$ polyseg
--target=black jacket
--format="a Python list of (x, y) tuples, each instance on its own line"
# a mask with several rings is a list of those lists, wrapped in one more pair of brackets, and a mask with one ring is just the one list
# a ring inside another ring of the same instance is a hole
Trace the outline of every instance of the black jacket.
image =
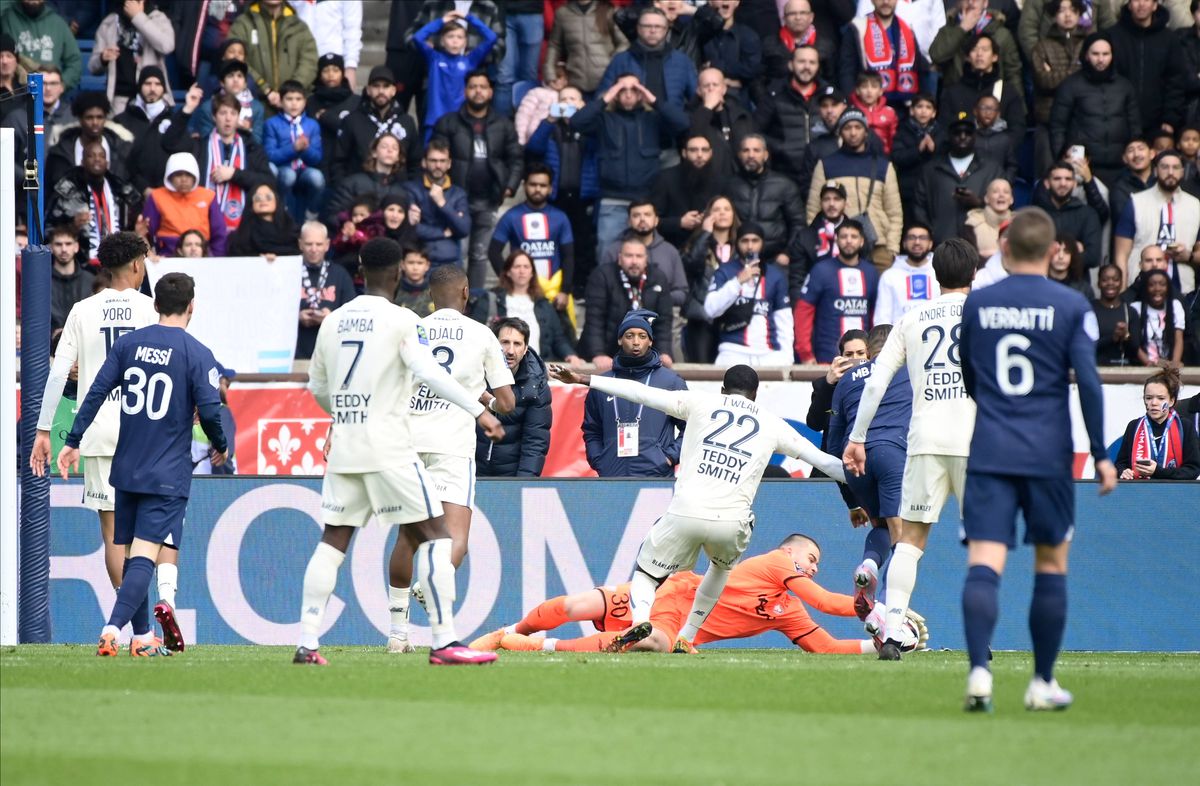
[[(779, 81), (787, 83), (791, 80), (790, 64), (794, 49), (785, 45), (777, 32), (763, 38), (762, 46), (763, 52), (763, 75), (757, 84)], [(823, 82), (832, 82), (836, 76), (835, 68), (838, 41), (835, 34), (818, 30), (817, 38), (815, 46), (818, 52), (819, 62), (819, 79)]]
[[(997, 68), (987, 74), (982, 74), (965, 64), (963, 74), (959, 82), (943, 87), (938, 116), (946, 124), (961, 111), (973, 114), (975, 104), (983, 96), (994, 96), (995, 83), (1001, 79)], [(1004, 119), (1015, 140), (1023, 140), (1027, 124), (1026, 106), (1024, 96), (1008, 88), (1008, 82), (1003, 85), (1000, 101), (1000, 117)]]
[[(534, 302), (534, 314), (538, 324), (540, 353), (546, 360), (561, 361), (575, 354), (575, 349), (565, 330), (559, 313), (550, 301), (544, 297)], [(496, 320), (507, 318), (507, 293), (501, 286), (490, 290), (482, 291), (472, 299), (468, 307), (468, 312), (471, 318), (491, 328)]]
[(1056, 153), (1073, 144), (1084, 145), (1094, 169), (1116, 169), (1122, 166), (1122, 158), (1126, 142), (1144, 130), (1138, 104), (1143, 97), (1136, 94), (1133, 84), (1111, 67), (1103, 72), (1096, 72), (1084, 61), (1081, 70), (1067, 77), (1059, 87), (1051, 111), (1048, 127), (1052, 152)]
[(421, 160), (423, 156), (423, 143), (415, 120), (401, 108), (397, 102), (392, 103), (381, 122), (371, 110), (371, 101), (366, 97), (365, 87), (357, 106), (342, 119), (338, 128), (332, 163), (332, 183), (345, 176), (361, 171), (375, 138), (385, 133), (390, 133), (398, 137), (401, 141), (405, 158), (405, 167), (411, 177), (417, 177), (421, 171)]
[(803, 295), (803, 289), (809, 273), (814, 265), (823, 260), (829, 259), (836, 254), (836, 244), (831, 243), (828, 252), (823, 255), (819, 253), (820, 231), (825, 221), (824, 215), (819, 212), (810, 224), (800, 229), (787, 251), (791, 262), (787, 268), (789, 296), (793, 304), (801, 302)]
[(308, 116), (316, 120), (320, 128), (323, 155), (322, 170), (327, 173), (332, 172), (332, 164), (336, 152), (338, 131), (342, 120), (350, 114), (359, 105), (361, 98), (351, 90), (347, 81), (343, 79), (342, 85), (332, 88), (325, 87), (318, 82), (307, 101), (305, 112)]
[(341, 228), (337, 224), (338, 214), (349, 209), (355, 199), (366, 194), (373, 194), (381, 204), (385, 197), (392, 195), (404, 197), (406, 205), (408, 201), (408, 192), (404, 187), (405, 178), (403, 173), (393, 177), (373, 172), (359, 171), (340, 179), (334, 184), (321, 219), (335, 231)]
[(499, 443), (493, 443), (477, 428), (476, 464), (478, 476), (537, 477), (541, 475), (549, 449), (552, 420), (551, 390), (545, 364), (534, 350), (529, 349), (514, 373), (514, 392), (516, 403), (513, 412), (496, 416), (505, 429), (505, 435)]
[[(590, 360), (598, 355), (616, 356), (617, 350), (617, 331), (623, 318), (633, 307), (622, 280), (620, 266), (611, 264), (596, 266), (587, 282), (586, 297), (588, 312), (579, 346), (579, 356)], [(640, 307), (658, 313), (658, 319), (654, 324), (654, 331), (662, 346), (669, 347), (672, 333), (673, 315), (670, 283), (662, 271), (649, 267), (643, 278)]]
[[(46, 227), (73, 223), (75, 215), (79, 212), (91, 209), (92, 198), (89, 189), (87, 176), (82, 166), (74, 167), (62, 178), (52, 183), (50, 192), (46, 198)], [(109, 172), (105, 178), (117, 203), (117, 210), (122, 229), (132, 229), (142, 206), (142, 194), (126, 181)], [(88, 244), (86, 238), (80, 238), (80, 255), (86, 260), (88, 253)]]
[(1113, 53), (1113, 69), (1131, 82), (1138, 100), (1141, 130), (1150, 131), (1165, 123), (1178, 128), (1183, 118), (1183, 77), (1181, 66), (1184, 59), (1175, 34), (1167, 28), (1170, 12), (1163, 4), (1158, 7), (1148, 28), (1139, 28), (1134, 24), (1127, 5), (1120, 9), (1117, 24), (1105, 31), (1111, 42)]
[(624, 199), (641, 199), (646, 195), (660, 169), (659, 158), (664, 147), (670, 147), (676, 135), (687, 129), (688, 120), (683, 110), (667, 101), (657, 101), (652, 108), (638, 107), (630, 111), (622, 111), (618, 105), (606, 106), (601, 98), (596, 98), (577, 113), (572, 121), (572, 128), (596, 138), (601, 196)]
[(795, 88), (790, 77), (785, 81), (779, 81), (772, 86), (756, 107), (754, 118), (755, 123), (766, 138), (772, 167), (780, 173), (797, 178), (803, 175), (805, 152), (813, 141), (814, 126), (819, 120), (817, 100), (824, 83), (818, 83), (811, 99), (805, 99)]
[(743, 138), (757, 130), (755, 122), (750, 113), (742, 104), (732, 97), (726, 97), (721, 106), (714, 110), (707, 109), (697, 95), (692, 101), (689, 115), (690, 127), (688, 135), (702, 134), (708, 138), (713, 149), (712, 161), (722, 174), (732, 174), (735, 170), (736, 152)]
[[(696, 13), (690, 16), (680, 14), (672, 24), (667, 39), (670, 46), (684, 54), (697, 66), (701, 63), (703, 46), (722, 29), (722, 21), (719, 16)], [(636, 25), (638, 13), (647, 3), (632, 3), (624, 7), (615, 10), (613, 18), (618, 27), (631, 43), (638, 40)]]
[(165, 133), (177, 119), (186, 125), (188, 118), (183, 116), (181, 107), (169, 111), (163, 112), (136, 137), (129, 155), (128, 168), (129, 180), (134, 187), (143, 192), (148, 188), (156, 188), (163, 185), (166, 164), (171, 152), (165, 148)]
[[(51, 186), (65, 176), (67, 172), (77, 165), (74, 158), (75, 152), (75, 144), (81, 134), (81, 130), (77, 123), (65, 127), (53, 146), (46, 154), (45, 172), (46, 182)], [(110, 121), (105, 125), (102, 135), (108, 145), (108, 153), (109, 171), (124, 180), (129, 180), (128, 163), (134, 137), (130, 131), (117, 123)]]
[(915, 194), (914, 217), (931, 227), (935, 245), (956, 236), (964, 223), (968, 208), (961, 205), (955, 198), (955, 189), (961, 187), (966, 188), (982, 199), (990, 182), (1005, 175), (1002, 163), (987, 158), (977, 153), (967, 169), (965, 177), (959, 178), (950, 161), (948, 152), (942, 152), (926, 165), (918, 181)]
[(661, 170), (656, 180), (650, 197), (660, 218), (659, 231), (675, 248), (683, 248), (692, 231), (683, 229), (680, 222), (683, 215), (693, 210), (703, 213), (709, 201), (715, 196), (723, 193), (727, 178), (719, 174), (712, 160), (705, 168), (697, 170), (685, 161), (676, 166)]
[(77, 262), (75, 272), (67, 277), (52, 269), (51, 292), (51, 330), (62, 328), (72, 307), (81, 300), (91, 296), (94, 275)]
[[(916, 184), (921, 174), (922, 169), (935, 155), (943, 150), (946, 142), (946, 131), (943, 123), (935, 118), (927, 127), (923, 127), (911, 116), (900, 120), (894, 139), (891, 158), (896, 171), (906, 218), (910, 218), (913, 210), (912, 203), (915, 198)], [(935, 149), (930, 152), (919, 150), (920, 142), (927, 134), (934, 140)]]
[[(505, 189), (515, 193), (520, 185), (524, 168), (523, 149), (519, 142), (513, 121), (490, 108), (484, 119), (484, 135), (488, 150), (488, 168), (491, 175), (490, 190), (487, 196), (497, 206), (503, 201)], [(436, 123), (433, 130), (433, 137), (446, 140), (450, 147), (452, 163), (450, 175), (452, 182), (467, 190), (469, 168), (473, 153), (473, 121), (464, 102), (459, 110), (445, 114)]]
[[(1157, 480), (1196, 480), (1200, 472), (1200, 441), (1189, 419), (1179, 412), (1182, 423), (1182, 454), (1180, 466), (1170, 467), (1157, 466), (1151, 478)], [(1132, 448), (1137, 428), (1141, 418), (1135, 418), (1128, 423), (1114, 464), (1119, 473), (1125, 469), (1133, 468)], [(1151, 424), (1152, 431), (1156, 424)], [(1162, 425), (1158, 432), (1162, 433)]]
[(1181, 69), (1181, 88), (1185, 103), (1183, 122), (1186, 126), (1200, 121), (1200, 37), (1197, 33), (1197, 26), (1173, 31), (1178, 43), (1182, 65)]
[(1081, 200), (1071, 196), (1061, 208), (1055, 204), (1047, 189), (1043, 188), (1034, 192), (1033, 203), (1047, 212), (1054, 222), (1058, 232), (1071, 235), (1084, 244), (1084, 260), (1088, 268), (1098, 268), (1101, 260), (1101, 222), (1095, 211)]
[(762, 258), (772, 260), (786, 249), (796, 232), (805, 224), (804, 218), (806, 200), (792, 179), (768, 169), (756, 177), (742, 172), (729, 181), (726, 190), (742, 222), (754, 221), (761, 225), (765, 234)]

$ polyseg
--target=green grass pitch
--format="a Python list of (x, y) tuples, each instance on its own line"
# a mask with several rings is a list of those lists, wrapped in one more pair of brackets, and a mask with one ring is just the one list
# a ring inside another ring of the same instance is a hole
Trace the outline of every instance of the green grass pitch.
[(326, 668), (292, 666), (288, 647), (197, 647), (176, 658), (147, 661), (96, 659), (90, 646), (7, 647), (0, 655), (0, 780), (4, 785), (103, 782), (250, 784), (396, 783), (405, 784), (876, 784), (1194, 784), (1200, 686), (1200, 657), (1188, 654), (1065, 654), (1058, 674), (1077, 699), (1065, 714), (1027, 713), (1020, 704), (1031, 664), (1028, 654), (997, 654), (995, 715), (964, 715), (960, 706), (966, 670), (962, 653), (919, 653), (897, 664), (847, 656), (815, 656), (788, 650), (710, 650), (699, 656), (501, 653), (501, 662), (489, 667), (434, 668), (421, 655), (389, 656), (380, 648), (322, 648), (332, 664)]

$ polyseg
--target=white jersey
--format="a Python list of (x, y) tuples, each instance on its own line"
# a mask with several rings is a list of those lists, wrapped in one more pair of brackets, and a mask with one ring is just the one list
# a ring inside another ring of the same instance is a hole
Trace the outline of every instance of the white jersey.
[[(471, 395), (477, 398), (488, 388), (493, 389), (513, 384), (514, 380), (498, 340), (486, 326), (453, 309), (439, 309), (420, 321), (429, 341), (434, 359)], [(417, 383), (410, 400), (410, 427), (415, 448), (420, 453), (437, 453), (470, 458), (475, 457), (476, 443), (475, 421), (469, 413), (438, 396), (425, 383)]]
[[(108, 352), (119, 336), (158, 322), (158, 316), (151, 298), (134, 289), (117, 290), (106, 289), (75, 304), (66, 319), (39, 415), (38, 429), (51, 430), (55, 411), (71, 368), (78, 361), (78, 402), (82, 402), (107, 356)], [(80, 444), (80, 455), (112, 457), (115, 452), (120, 422), (119, 391), (114, 391), (102, 405), (95, 419), (84, 434)]]
[(687, 390), (671, 391), (656, 389), (631, 380), (594, 376), (590, 382), (593, 389), (653, 407), (687, 423), (673, 496), (667, 513), (708, 520), (746, 521), (750, 516), (752, 505), (765, 468), (776, 451), (809, 462), (836, 479), (845, 480), (841, 461), (824, 453), (794, 430), (786, 421), (761, 409), (755, 402), (741, 396)]
[(862, 442), (884, 392), (895, 373), (907, 363), (913, 394), (912, 414), (908, 436), (908, 455), (930, 454), (968, 457), (977, 406), (967, 395), (962, 377), (960, 347), (962, 312), (966, 294), (950, 292), (928, 305), (909, 311), (897, 323), (875, 361), (875, 369), (863, 393), (850, 441)]
[(883, 272), (880, 278), (873, 319), (873, 325), (894, 324), (904, 314), (913, 309), (927, 304), (940, 296), (940, 289), (932, 268), (927, 259), (926, 264), (915, 266), (909, 263), (907, 257), (901, 256), (896, 258), (892, 266)]
[(378, 472), (419, 461), (410, 434), (408, 405), (415, 375), (431, 383), (442, 394), (479, 414), (484, 408), (471, 400), (436, 363), (430, 352), (429, 342), (415, 313), (375, 295), (362, 295), (328, 315), (320, 326), (310, 367), (309, 387), (318, 403), (332, 415), (333, 425), (328, 470), (344, 474)]

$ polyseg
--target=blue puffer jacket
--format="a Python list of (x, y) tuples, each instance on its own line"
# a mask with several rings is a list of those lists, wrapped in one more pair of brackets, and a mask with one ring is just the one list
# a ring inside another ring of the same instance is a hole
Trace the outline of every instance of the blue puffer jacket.
[(534, 350), (529, 349), (514, 373), (515, 408), (511, 413), (497, 416), (505, 430), (505, 435), (499, 443), (491, 443), (477, 427), (477, 444), (476, 459), (478, 476), (539, 477), (542, 472), (550, 444), (550, 431), (552, 423), (551, 390), (545, 364)]
[[(678, 50), (669, 47), (663, 55), (663, 76), (667, 101), (680, 107), (694, 96), (697, 87), (698, 77), (696, 67), (690, 58)], [(636, 40), (628, 49), (615, 55), (606, 69), (595, 94), (601, 96), (622, 76), (628, 74), (637, 75), (642, 84), (646, 84), (645, 58), (653, 55), (644, 50)]]
[[(582, 428), (589, 465), (602, 477), (673, 477), (680, 453), (685, 423), (657, 410), (591, 390), (585, 400), (585, 410)], [(627, 365), (632, 359), (622, 355), (614, 358), (613, 370), (602, 376), (636, 380), (662, 390), (684, 390), (688, 387), (679, 375), (663, 366), (657, 350), (652, 350), (648, 361), (638, 366)], [(623, 423), (639, 422), (639, 444), (637, 457), (617, 458), (617, 418)]]
[(562, 163), (562, 149), (564, 144), (580, 144), (581, 168), (579, 194), (579, 199), (588, 200), (598, 198), (600, 191), (598, 161), (595, 137), (585, 136), (571, 127), (569, 119), (556, 122), (544, 119), (526, 143), (526, 152), (541, 159), (553, 172), (553, 178), (551, 200), (558, 200), (560, 174)]

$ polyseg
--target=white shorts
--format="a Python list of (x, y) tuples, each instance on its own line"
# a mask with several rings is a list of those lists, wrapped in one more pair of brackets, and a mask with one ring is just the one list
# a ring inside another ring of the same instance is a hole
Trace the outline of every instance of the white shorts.
[(84, 488), (83, 501), (86, 508), (100, 512), (110, 512), (115, 510), (115, 491), (110, 482), (112, 456), (86, 456), (84, 460)]
[(442, 503), (448, 503), (470, 508), (475, 498), (475, 459), (439, 453), (420, 453), (419, 456), (435, 486), (436, 494)]
[(443, 515), (443, 510), (434, 485), (421, 464), (415, 461), (409, 465), (372, 473), (347, 474), (326, 472), (322, 486), (322, 518), (326, 525), (360, 527), (365, 526), (373, 513), (383, 523), (389, 525), (406, 524), (430, 519)]
[(711, 562), (730, 570), (748, 546), (754, 525), (753, 517), (743, 521), (718, 521), (681, 516), (668, 513), (655, 522), (641, 546), (637, 561), (639, 569), (651, 576), (664, 579), (670, 575), (693, 567), (702, 547)]
[(963, 512), (963, 495), (966, 475), (967, 457), (926, 454), (909, 456), (906, 462), (902, 482), (900, 513), (902, 519), (915, 522), (932, 523), (937, 522), (948, 495), (953, 492), (958, 501), (960, 520)]

